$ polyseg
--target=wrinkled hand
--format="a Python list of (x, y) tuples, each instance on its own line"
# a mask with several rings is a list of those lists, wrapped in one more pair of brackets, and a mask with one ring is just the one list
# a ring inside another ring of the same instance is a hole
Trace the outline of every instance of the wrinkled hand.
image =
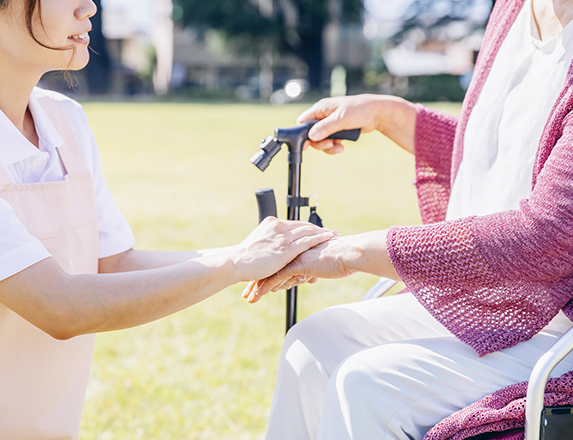
[(341, 130), (354, 129), (360, 128), (363, 133), (371, 132), (377, 128), (379, 111), (375, 108), (380, 101), (380, 97), (373, 95), (358, 95), (323, 99), (304, 112), (298, 118), (296, 122), (300, 123), (314, 119), (322, 120), (314, 126), (309, 133), (310, 142), (307, 144), (328, 154), (334, 154), (341, 153), (344, 149), (341, 140), (324, 139), (332, 134)]
[(341, 237), (322, 243), (301, 254), (288, 265), (273, 275), (265, 279), (250, 283), (244, 291), (242, 296), (252, 303), (256, 303), (266, 294), (270, 292), (285, 289), (308, 282), (316, 282), (318, 278), (326, 278), (333, 279), (346, 277), (358, 272), (353, 267), (353, 262), (359, 258), (360, 251), (353, 245), (352, 237)]
[(344, 148), (341, 140), (325, 139), (340, 130), (361, 129), (362, 133), (366, 133), (376, 130), (387, 136), (407, 151), (413, 152), (414, 146), (414, 134), (416, 118), (416, 110), (414, 105), (401, 98), (385, 95), (363, 94), (365, 95), (349, 96), (323, 99), (304, 112), (298, 117), (297, 122), (302, 123), (309, 120), (317, 119), (321, 120), (309, 132), (309, 141), (305, 144), (305, 148), (311, 146), (328, 154), (335, 154), (343, 152)]
[(242, 242), (235, 247), (233, 261), (241, 281), (248, 281), (265, 278), (277, 272), (303, 252), (339, 235), (334, 231), (318, 227), (309, 223), (297, 221), (297, 222), (278, 220), (272, 217), (268, 217)]

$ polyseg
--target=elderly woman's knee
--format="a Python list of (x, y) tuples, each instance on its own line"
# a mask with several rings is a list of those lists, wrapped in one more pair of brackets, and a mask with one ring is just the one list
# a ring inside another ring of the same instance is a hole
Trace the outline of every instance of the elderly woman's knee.
[(369, 364), (364, 361), (364, 354), (360, 352), (345, 359), (339, 366), (331, 379), (332, 385), (336, 390), (336, 393), (345, 397), (360, 396), (364, 395), (364, 391), (372, 387), (372, 370)]
[(311, 342), (336, 338), (336, 335), (339, 331), (338, 321), (340, 313), (337, 308), (331, 307), (317, 312), (305, 318), (299, 322), (288, 331), (285, 340), (285, 345), (289, 345), (296, 341), (313, 341)]
[(339, 366), (331, 379), (338, 394), (344, 395), (346, 399), (352, 400), (353, 396), (362, 401), (376, 389), (376, 394), (389, 397), (395, 394), (398, 390), (406, 388), (419, 379), (416, 375), (417, 367), (411, 368), (424, 358), (424, 349), (414, 344), (390, 343), (360, 351), (346, 358)]
[(339, 320), (343, 318), (340, 311), (335, 308), (329, 308), (318, 312), (304, 319), (291, 328), (286, 336), (283, 346), (281, 361), (287, 363), (300, 374), (310, 370), (319, 370), (328, 375), (332, 374), (338, 363), (348, 355), (340, 352), (344, 345), (342, 341), (344, 331)]

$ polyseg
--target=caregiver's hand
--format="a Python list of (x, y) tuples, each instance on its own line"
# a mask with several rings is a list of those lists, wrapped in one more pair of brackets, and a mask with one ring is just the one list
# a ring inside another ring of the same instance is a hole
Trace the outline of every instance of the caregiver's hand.
[(334, 231), (318, 227), (309, 223), (278, 220), (269, 216), (242, 242), (233, 248), (233, 262), (242, 282), (265, 278), (277, 272), (303, 252), (340, 235)]
[(309, 133), (310, 145), (329, 154), (341, 153), (344, 149), (340, 140), (324, 139), (337, 131), (360, 128), (364, 134), (376, 130), (388, 137), (409, 152), (414, 153), (414, 139), (416, 116), (416, 110), (415, 105), (401, 98), (384, 95), (374, 95), (366, 94), (364, 95), (330, 98), (323, 99), (304, 112), (298, 118), (296, 122), (300, 123), (314, 119), (322, 120), (314, 126)]
[(333, 279), (346, 277), (360, 271), (395, 279), (399, 278), (391, 263), (386, 250), (385, 231), (375, 231), (352, 236), (339, 237), (323, 243), (301, 254), (288, 265), (275, 274), (263, 280), (249, 284), (243, 293), (243, 297), (252, 303), (256, 302), (264, 295), (270, 292), (289, 288), (317, 278), (328, 278)]

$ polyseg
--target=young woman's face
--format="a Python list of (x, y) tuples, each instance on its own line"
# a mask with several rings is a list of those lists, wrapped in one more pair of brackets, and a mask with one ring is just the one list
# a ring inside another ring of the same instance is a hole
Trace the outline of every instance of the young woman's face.
[[(12, 63), (17, 69), (31, 69), (42, 72), (67, 69), (76, 70), (83, 68), (89, 60), (89, 54), (88, 50), (89, 38), (87, 32), (91, 30), (91, 23), (89, 19), (96, 13), (96, 7), (92, 0), (41, 0), (41, 8), (37, 7), (32, 22), (34, 34), (37, 40), (49, 47), (62, 48), (66, 50), (55, 50), (43, 47), (31, 37), (26, 26), (26, 0), (11, 0), (7, 7), (0, 12), (0, 63)], [(41, 18), (39, 13), (41, 9)]]

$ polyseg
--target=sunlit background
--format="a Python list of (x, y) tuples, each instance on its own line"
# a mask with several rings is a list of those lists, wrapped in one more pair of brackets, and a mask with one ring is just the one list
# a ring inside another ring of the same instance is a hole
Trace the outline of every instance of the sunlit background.
[(43, 81), (51, 87), (80, 96), (98, 95), (119, 96), (166, 96), (187, 98), (269, 102), (280, 105), (305, 98), (371, 92), (391, 93), (417, 100), (441, 100), (460, 101), (468, 85), (492, 4), (492, 0), (315, 0), (308, 2), (297, 0), (215, 0), (207, 2), (195, 0), (97, 0), (101, 13), (93, 19), (92, 46), (95, 51), (88, 69), (78, 74), (72, 91), (59, 75), (49, 75)]

